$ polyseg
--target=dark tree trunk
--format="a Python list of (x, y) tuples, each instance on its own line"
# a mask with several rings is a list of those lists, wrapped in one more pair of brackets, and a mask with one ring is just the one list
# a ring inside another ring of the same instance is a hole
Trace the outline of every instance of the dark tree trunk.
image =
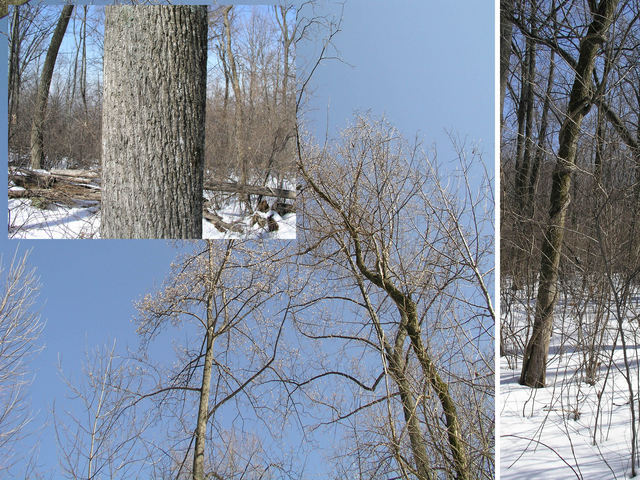
[(511, 53), (512, 31), (512, 23), (510, 18), (512, 13), (513, 5), (513, 0), (501, 0), (500, 3), (500, 124), (502, 128), (502, 115), (504, 104), (505, 93), (507, 84), (509, 66)]
[(546, 368), (553, 318), (553, 312), (557, 296), (557, 281), (567, 208), (570, 200), (569, 195), (572, 173), (575, 167), (575, 162), (578, 138), (582, 121), (592, 105), (592, 76), (596, 58), (613, 18), (619, 0), (602, 0), (597, 6), (593, 2), (592, 11), (593, 19), (580, 45), (579, 58), (566, 116), (559, 133), (559, 146), (558, 159), (553, 173), (548, 224), (543, 243), (538, 292), (533, 330), (524, 354), (520, 383), (532, 387), (544, 387), (546, 383)]
[(103, 122), (102, 131), (103, 145), (102, 160), (103, 182), (101, 236), (105, 238), (202, 238), (202, 218), (207, 46), (207, 6), (114, 6), (106, 8), (105, 35)]
[(17, 123), (16, 117), (18, 109), (20, 78), (19, 70), (20, 56), (20, 12), (19, 6), (15, 6), (13, 14), (11, 33), (11, 40), (9, 62), (8, 101), (9, 109), (9, 125)]
[(42, 167), (42, 163), (44, 159), (43, 144), (43, 127), (49, 93), (49, 89), (58, 52), (74, 7), (73, 5), (65, 5), (62, 10), (61, 14), (51, 40), (41, 75), (37, 96), (36, 105), (33, 117), (31, 135), (31, 168), (38, 169)]

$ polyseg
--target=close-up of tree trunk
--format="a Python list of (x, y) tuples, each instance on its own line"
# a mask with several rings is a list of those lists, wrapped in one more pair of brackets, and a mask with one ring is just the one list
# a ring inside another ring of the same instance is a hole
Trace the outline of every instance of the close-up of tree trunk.
[(202, 238), (202, 206), (206, 85), (207, 33), (207, 8), (202, 6), (114, 6), (106, 8), (104, 74), (102, 175), (103, 181), (101, 232), (102, 238)]

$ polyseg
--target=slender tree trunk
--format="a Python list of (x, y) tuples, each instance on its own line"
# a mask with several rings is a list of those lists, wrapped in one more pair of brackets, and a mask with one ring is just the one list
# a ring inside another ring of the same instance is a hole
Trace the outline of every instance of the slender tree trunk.
[[(242, 101), (243, 97), (240, 87), (239, 77), (235, 59), (231, 45), (231, 29), (229, 13), (233, 7), (229, 6), (224, 9), (224, 20), (226, 47), (226, 56), (228, 61), (230, 78), (234, 94), (235, 111), (234, 116), (234, 128), (235, 148), (236, 158), (240, 168), (240, 185), (246, 185), (248, 180), (248, 171), (247, 160), (244, 149), (244, 140), (242, 135), (243, 117), (243, 105)], [(241, 200), (246, 206), (247, 210), (250, 210), (249, 195), (240, 195)]]
[(526, 212), (527, 216), (532, 219), (535, 217), (535, 195), (539, 179), (541, 166), (545, 153), (545, 148), (548, 124), (548, 117), (551, 106), (551, 98), (555, 67), (555, 58), (554, 53), (552, 50), (549, 62), (549, 69), (548, 80), (544, 99), (536, 148), (536, 152), (532, 166), (527, 189)]
[(16, 117), (18, 108), (19, 91), (20, 81), (19, 69), (20, 57), (20, 7), (15, 5), (12, 20), (10, 53), (9, 60), (9, 79), (8, 86), (9, 124), (13, 124), (17, 123)]
[(209, 268), (207, 282), (209, 282), (207, 297), (207, 318), (206, 347), (201, 385), (200, 398), (195, 438), (193, 469), (193, 480), (205, 480), (204, 458), (206, 435), (206, 431), (209, 413), (209, 402), (214, 351), (215, 330), (214, 299), (214, 291), (213, 252), (211, 241), (208, 244)]
[(73, 5), (65, 5), (63, 8), (49, 46), (44, 64), (38, 89), (35, 111), (33, 117), (31, 135), (31, 168), (36, 169), (41, 168), (44, 159), (43, 144), (43, 127), (52, 76), (58, 52), (74, 7)]
[(404, 372), (405, 368), (404, 361), (401, 351), (395, 351), (393, 355), (387, 355), (390, 372), (398, 388), (402, 405), (404, 419), (406, 423), (409, 440), (414, 459), (416, 474), (419, 480), (431, 480), (434, 478), (431, 467), (425, 444), (424, 437), (417, 414), (417, 405), (408, 380)]
[(395, 304), (402, 318), (400, 328), (405, 329), (410, 340), (414, 352), (421, 366), (423, 375), (437, 396), (444, 413), (447, 430), (448, 441), (453, 465), (457, 480), (467, 480), (471, 479), (470, 465), (466, 445), (464, 441), (455, 403), (449, 391), (447, 383), (440, 377), (428, 352), (422, 341), (422, 335), (418, 317), (416, 304), (409, 295), (402, 292), (388, 279), (368, 269), (364, 263), (361, 248), (356, 232), (350, 232), (354, 241), (356, 263), (359, 270), (367, 279), (387, 293)]
[(527, 219), (525, 213), (527, 210), (527, 188), (528, 180), (530, 175), (532, 154), (534, 149), (533, 132), (534, 96), (536, 50), (534, 41), (527, 38), (526, 57), (527, 55), (526, 70), (526, 77), (522, 80), (528, 84), (525, 90), (526, 94), (524, 100), (524, 132), (522, 157), (519, 170), (516, 171), (516, 203), (518, 211), (522, 213), (521, 219), (523, 232), (524, 223)]
[(593, 2), (592, 11), (593, 19), (580, 45), (579, 58), (566, 116), (559, 133), (559, 148), (558, 159), (553, 173), (548, 224), (543, 242), (541, 264), (533, 330), (524, 354), (520, 383), (532, 387), (544, 387), (546, 383), (546, 366), (553, 319), (553, 312), (557, 296), (557, 281), (567, 208), (569, 204), (569, 194), (572, 173), (574, 169), (578, 138), (582, 121), (592, 106), (592, 76), (596, 58), (613, 18), (619, 0), (601, 0), (597, 6)]
[(105, 33), (102, 172), (103, 180), (101, 234), (102, 238), (202, 238), (202, 220), (207, 44), (207, 6), (112, 6), (106, 8)]
[(472, 477), (469, 468), (469, 461), (465, 442), (462, 436), (462, 431), (459, 423), (456, 405), (449, 391), (447, 383), (440, 377), (422, 341), (422, 336), (415, 303), (408, 297), (403, 300), (402, 306), (397, 305), (401, 312), (406, 315), (406, 328), (414, 351), (420, 363), (424, 375), (437, 395), (444, 413), (447, 427), (448, 440), (457, 480), (468, 480)]
[(502, 129), (502, 118), (505, 94), (507, 83), (509, 66), (511, 54), (512, 32), (512, 23), (510, 19), (513, 7), (513, 0), (501, 0), (500, 3), (500, 126)]

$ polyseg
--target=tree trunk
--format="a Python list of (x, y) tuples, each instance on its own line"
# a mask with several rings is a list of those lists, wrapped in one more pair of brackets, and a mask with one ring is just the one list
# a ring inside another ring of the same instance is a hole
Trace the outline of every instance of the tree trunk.
[(202, 210), (206, 89), (207, 35), (207, 6), (112, 6), (106, 8), (105, 33), (103, 123), (102, 129), (103, 147), (102, 155), (103, 189), (101, 232), (102, 238), (202, 238)]
[[(244, 150), (243, 125), (243, 111), (242, 96), (235, 58), (231, 44), (231, 21), (229, 16), (232, 6), (228, 6), (223, 10), (225, 31), (226, 51), (226, 56), (228, 61), (230, 78), (234, 94), (235, 111), (234, 116), (234, 133), (236, 158), (240, 169), (240, 185), (246, 185), (248, 181), (248, 168)], [(240, 199), (245, 205), (248, 212), (250, 209), (249, 196), (245, 194), (241, 194)]]
[(542, 161), (545, 154), (545, 148), (547, 133), (548, 121), (548, 117), (551, 106), (551, 99), (555, 67), (555, 58), (554, 53), (552, 50), (549, 62), (549, 71), (547, 85), (538, 134), (538, 138), (536, 148), (536, 152), (532, 166), (527, 189), (527, 196), (525, 213), (529, 219), (534, 219), (536, 211), (535, 206), (535, 195), (538, 183)]
[(391, 375), (398, 388), (402, 405), (403, 414), (406, 424), (411, 448), (414, 458), (416, 475), (419, 480), (431, 480), (434, 478), (426, 448), (423, 434), (417, 414), (417, 405), (405, 372), (406, 367), (402, 350), (395, 349), (392, 355), (389, 347), (386, 355)]
[(52, 76), (58, 52), (62, 41), (71, 15), (73, 10), (73, 5), (65, 5), (63, 8), (49, 46), (44, 64), (38, 89), (35, 111), (33, 117), (31, 135), (31, 169), (38, 169), (42, 167), (42, 163), (44, 159), (43, 144), (43, 127)]
[(532, 387), (544, 387), (546, 383), (546, 368), (553, 317), (553, 311), (557, 297), (557, 281), (567, 208), (569, 204), (569, 194), (572, 173), (574, 169), (578, 138), (582, 121), (592, 106), (592, 77), (596, 56), (605, 39), (607, 31), (613, 19), (618, 0), (602, 0), (596, 7), (593, 3), (592, 12), (593, 19), (580, 45), (579, 56), (575, 77), (570, 96), (568, 110), (559, 134), (559, 148), (558, 159), (553, 173), (548, 224), (543, 242), (541, 264), (533, 330), (524, 355), (520, 383)]
[(207, 312), (206, 347), (201, 385), (200, 397), (195, 438), (193, 469), (193, 480), (202, 480), (205, 478), (204, 464), (204, 456), (206, 436), (206, 430), (209, 413), (209, 402), (213, 360), (214, 352), (215, 328), (214, 300), (215, 282), (213, 267), (213, 250), (211, 241), (208, 241), (209, 268), (207, 282), (209, 282), (207, 297)]
[(512, 23), (510, 18), (512, 13), (513, 5), (513, 0), (501, 0), (500, 3), (500, 125), (502, 129), (502, 116), (505, 94), (507, 83), (509, 66), (511, 53), (512, 31)]
[(9, 62), (8, 100), (9, 112), (9, 124), (14, 126), (17, 122), (16, 116), (18, 109), (19, 90), (20, 82), (19, 66), (20, 60), (20, 15), (19, 6), (15, 6), (14, 9), (11, 30), (11, 40)]
[(422, 340), (422, 335), (416, 305), (409, 295), (404, 293), (390, 280), (368, 269), (364, 263), (360, 244), (356, 232), (350, 232), (354, 242), (356, 264), (363, 276), (387, 293), (397, 307), (402, 319), (400, 327), (405, 330), (410, 340), (412, 348), (420, 364), (423, 375), (437, 396), (444, 413), (447, 430), (447, 437), (453, 465), (457, 480), (469, 480), (471, 476), (469, 459), (458, 417), (457, 409), (454, 400), (449, 391), (447, 383), (441, 378)]
[[(525, 212), (527, 208), (527, 183), (530, 173), (532, 152), (534, 148), (533, 132), (534, 97), (535, 75), (535, 67), (536, 53), (535, 44), (532, 39), (527, 39), (526, 54), (527, 59), (525, 63), (526, 67), (526, 75), (523, 79), (523, 83), (526, 83), (526, 88), (523, 89), (524, 93), (523, 104), (524, 108), (523, 117), (524, 137), (518, 140), (519, 146), (522, 141), (522, 148), (520, 162), (520, 167), (516, 172), (516, 183), (515, 188), (517, 212)], [(524, 225), (527, 219), (525, 215), (520, 216), (521, 230), (524, 231)]]

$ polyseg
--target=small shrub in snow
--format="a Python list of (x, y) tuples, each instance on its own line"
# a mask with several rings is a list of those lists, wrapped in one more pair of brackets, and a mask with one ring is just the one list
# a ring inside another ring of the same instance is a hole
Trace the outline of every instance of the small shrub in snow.
[(49, 206), (49, 202), (47, 199), (40, 197), (35, 197), (31, 199), (31, 205), (36, 208), (43, 210), (46, 210)]

